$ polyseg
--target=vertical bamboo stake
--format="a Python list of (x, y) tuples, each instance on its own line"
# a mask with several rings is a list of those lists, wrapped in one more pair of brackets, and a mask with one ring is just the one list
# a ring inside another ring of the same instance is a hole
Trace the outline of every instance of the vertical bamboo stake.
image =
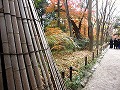
[[(36, 76), (36, 80), (38, 87), (39, 88), (43, 87), (42, 84), (42, 82), (40, 78), (40, 73), (38, 69), (38, 65), (36, 61), (37, 59), (35, 55), (35, 53), (30, 53), (31, 58), (34, 70), (34, 72)], [(33, 45), (32, 42), (30, 35), (30, 32), (27, 30), (29, 30), (28, 23), (26, 20), (23, 20), (23, 24), (25, 31), (27, 41), (29, 50), (30, 52), (33, 51), (34, 51)]]
[[(4, 60), (6, 76), (5, 76), (7, 81), (7, 85), (8, 90), (31, 90), (29, 89), (36, 90), (44, 90), (42, 89), (52, 90), (56, 89), (57, 90), (66, 90), (65, 86), (63, 82), (60, 74), (57, 68), (55, 62), (54, 64), (53, 58), (50, 51), (50, 48), (48, 48), (48, 45), (44, 36), (44, 34), (41, 29), (40, 22), (39, 24), (38, 16), (34, 8), (33, 3), (31, 0), (0, 0), (0, 22), (1, 37), (3, 49), (3, 53), (8, 53), (3, 55), (4, 59)], [(41, 76), (41, 74), (42, 73), (43, 78), (44, 76), (45, 85), (45, 89), (43, 86)], [(1, 8), (4, 6), (4, 13), (2, 13), (2, 9)], [(41, 51), (39, 52), (37, 51), (42, 49), (44, 49), (44, 51)], [(1, 56), (0, 58), (0, 65), (1, 67)], [(53, 82), (55, 85), (55, 87), (52, 86)], [(38, 61), (40, 65), (40, 68), (38, 66)], [(49, 67), (49, 69), (46, 64), (46, 63), (46, 61)], [(1, 71), (2, 69), (0, 68), (0, 74), (1, 75)], [(51, 77), (53, 78), (51, 81)], [(40, 37), (38, 35), (39, 33)], [(40, 70), (41, 70), (41, 73), (40, 73)], [(10, 55), (8, 54), (11, 53)], [(3, 6), (2, 5), (3, 2)], [(2, 78), (1, 76), (0, 77), (1, 78)], [(2, 85), (1, 82), (0, 83)], [(0, 88), (1, 89), (2, 86)]]
[[(14, 38), (13, 29), (11, 22), (12, 23), (11, 19), (11, 15), (5, 14), (5, 20), (7, 29), (8, 37), (9, 47), (10, 53), (16, 54), (16, 50)], [(19, 68), (18, 64), (17, 57), (16, 55), (11, 55), (11, 57), (10, 55), (11, 59), (13, 70), (15, 85), (16, 89), (18, 90), (22, 90), (23, 88), (22, 89), (22, 84), (20, 75)], [(14, 16), (14, 12), (15, 13), (13, 9), (11, 12), (11, 9), (15, 8), (12, 6), (14, 6), (12, 1), (7, 1), (9, 2), (5, 4), (8, 6), (9, 6), (10, 11), (9, 9), (10, 13), (8, 14), (13, 14)]]
[[(31, 24), (29, 19), (28, 22), (30, 30), (31, 35), (33, 42), (35, 50), (38, 51), (38, 47), (35, 45), (37, 45), (35, 39), (34, 35), (33, 34)], [(45, 85), (48, 90), (49, 90), (48, 84), (46, 76), (45, 71), (43, 67), (42, 62), (40, 61), (40, 65), (42, 72), (42, 73), (44, 77), (45, 83), (47, 85)], [(41, 60), (40, 57), (39, 52), (36, 52), (37, 59), (39, 60)]]
[[(8, 34), (9, 48), (10, 46), (9, 50), (10, 48), (10, 53), (14, 53), (15, 54), (16, 52), (14, 41), (14, 37), (11, 23), (11, 19), (9, 18), (11, 18), (9, 14), (8, 16), (6, 13), (5, 17), (7, 29)], [(11, 58), (13, 69), (14, 77), (16, 88), (16, 89), (21, 90), (22, 90), (22, 86), (21, 81), (19, 70), (17, 59), (16, 55), (12, 55), (11, 54)], [(9, 8), (13, 9), (13, 7), (11, 7), (13, 3), (12, 1), (9, 2), (5, 4), (7, 5), (8, 3)], [(13, 13), (15, 12), (11, 12), (11, 14)], [(5, 11), (4, 10), (4, 12), (5, 12)]]
[(0, 13), (3, 13), (3, 9), (2, 0), (0, 0)]
[(1, 59), (2, 61), (1, 57), (1, 53), (0, 55), (0, 90), (4, 90), (3, 83), (2, 70), (2, 66)]
[[(32, 42), (30, 33), (29, 28), (27, 22), (28, 24), (26, 17), (25, 7), (22, 5), (24, 5), (22, 1), (18, 0), (20, 8), (22, 9), (21, 12), (23, 17), (21, 18), (25, 18), (23, 20), (23, 25), (24, 29), (27, 42), (28, 46), (30, 52), (33, 51), (34, 51), (33, 45)], [(42, 82), (40, 77), (40, 73), (38, 69), (38, 65), (36, 61), (37, 59), (35, 55), (35, 53), (30, 53), (30, 57), (31, 57), (32, 64), (34, 69), (34, 73), (36, 77), (35, 77), (37, 85), (39, 90), (43, 89), (43, 87)]]
[[(48, 80), (48, 82), (50, 86), (51, 90), (53, 89), (52, 82), (50, 78), (49, 73), (46, 66), (44, 57), (42, 53), (42, 51), (40, 51), (40, 53), (41, 56), (38, 56), (38, 59), (40, 57), (42, 58), (37, 60), (39, 61), (41, 68), (41, 69), (43, 73), (44, 71), (45, 70), (45, 73), (44, 72), (43, 74), (43, 76), (45, 79), (46, 81), (46, 76), (45, 75), (46, 73)], [(28, 9), (28, 11), (31, 22), (33, 31), (36, 41), (38, 48), (38, 49), (37, 48), (36, 46), (37, 51), (39, 48), (39, 50), (41, 50), (42, 49), (40, 43), (37, 32), (35, 28), (34, 21), (33, 23), (32, 16), (30, 10), (30, 8), (27, 1), (26, 2)], [(43, 63), (43, 68), (42, 66)], [(44, 66), (44, 70), (43, 69)], [(33, 36), (33, 35), (32, 34), (32, 36)], [(41, 61), (41, 59), (42, 59), (42, 60)]]
[[(28, 75), (29, 79), (29, 81), (30, 85), (33, 90), (36, 90), (37, 86), (35, 78), (34, 73), (30, 59), (29, 54), (25, 54), (27, 55), (24, 55), (25, 62)], [(22, 25), (22, 21), (19, 17), (18, 21), (18, 25), (20, 32), (19, 30), (20, 34), (21, 38), (20, 36), (21, 40), (21, 41), (23, 53), (27, 53), (28, 52), (27, 45), (24, 33), (24, 30)]]
[[(23, 55), (18, 55), (18, 61), (21, 75), (22, 83), (24, 89), (26, 90), (30, 90), (29, 84), (28, 81), (27, 74), (24, 61)], [(22, 53), (22, 51), (20, 39), (18, 27), (17, 20), (15, 16), (12, 16), (12, 21), (14, 33), (15, 42), (16, 46), (16, 52), (18, 53)], [(11, 3), (11, 8), (12, 6), (11, 11), (12, 9), (12, 15), (16, 15), (15, 10), (15, 8), (14, 3)]]
[[(63, 84), (61, 80), (63, 78), (61, 78), (59, 73), (54, 62), (53, 60), (52, 62), (52, 58), (51, 55), (49, 51), (50, 49), (46, 50), (45, 49), (45, 53), (48, 64), (51, 71), (51, 73), (56, 84), (56, 86), (58, 89), (58, 90), (65, 87), (62, 87), (62, 83)], [(43, 44), (44, 49), (48, 48), (48, 46), (45, 46), (48, 44), (44, 42), (45, 39), (43, 35), (39, 37), (42, 37), (41, 40)], [(43, 32), (39, 32), (40, 36)], [(36, 21), (37, 25), (39, 25), (38, 22), (37, 23)], [(39, 27), (39, 31), (42, 31), (40, 29)], [(60, 81), (59, 82), (59, 80), (60, 80)]]
[[(65, 89), (64, 84), (62, 80), (61, 76), (58, 71), (56, 67), (55, 62), (54, 64), (52, 60), (51, 62), (52, 58), (51, 56), (52, 56), (50, 53), (50, 49), (49, 49), (45, 51), (46, 58), (48, 61), (49, 66), (52, 74), (53, 76), (53, 78), (56, 84), (55, 84), (57, 88), (59, 88), (58, 90), (62, 87), (63, 89)], [(42, 31), (41, 32), (41, 28), (39, 26), (39, 22), (35, 21), (36, 25), (37, 25), (39, 34), (41, 38), (41, 40), (43, 44), (44, 49), (45, 49), (49, 46), (46, 46), (49, 44), (47, 44)], [(59, 79), (54, 79), (57, 78)], [(53, 70), (52, 71), (52, 69), (53, 69)], [(55, 75), (55, 73), (56, 73), (56, 74)], [(60, 80), (60, 81), (59, 82), (59, 80)], [(61, 86), (61, 87), (60, 87), (60, 86)]]
[[(27, 76), (27, 72), (26, 72), (24, 60), (23, 55), (18, 55), (18, 59), (20, 70), (21, 76), (23, 87), (25, 90), (29, 90), (30, 89)], [(18, 29), (17, 25), (18, 27), (16, 20), (16, 18), (14, 17), (12, 17), (12, 21), (15, 23), (13, 23), (14, 31), (15, 34), (14, 34), (16, 45), (17, 53), (22, 53), (22, 50), (20, 40), (19, 31), (17, 31)]]
[[(49, 54), (50, 52), (49, 51), (45, 51), (46, 54), (46, 57), (48, 61), (48, 63), (50, 67), (50, 70), (51, 70), (53, 76), (55, 76), (53, 77), (54, 80), (56, 85), (56, 88), (58, 88), (58, 90), (63, 88), (64, 89), (64, 87), (61, 88), (62, 85), (60, 83), (61, 82), (62, 78), (60, 78), (60, 74), (58, 74), (58, 70), (57, 71), (55, 65), (53, 64), (53, 61), (51, 61), (52, 60), (51, 55)], [(44, 43), (46, 41), (43, 35), (43, 32), (41, 32), (41, 28), (39, 28), (39, 23), (37, 21), (34, 22), (36, 23), (36, 26), (38, 28), (38, 32), (39, 32), (41, 38), (43, 39), (41, 40), (44, 45), (43, 45), (45, 50), (47, 47), (46, 47), (47, 43), (46, 44)], [(37, 16), (36, 16), (36, 13), (33, 7), (33, 5), (32, 2), (29, 0), (29, 3), (31, 7), (32, 14), (34, 19), (36, 19)], [(59, 79), (60, 81), (58, 81)], [(53, 66), (51, 67), (51, 66)], [(55, 79), (55, 78), (57, 78)], [(49, 61), (50, 60), (50, 61)], [(53, 64), (53, 65), (52, 64)], [(56, 72), (57, 72), (57, 73)], [(59, 75), (59, 76), (58, 76)], [(61, 79), (61, 80), (60, 80)]]
[[(10, 58), (10, 55), (3, 55), (4, 59), (5, 67), (6, 76), (7, 82), (7, 86), (8, 90), (15, 90), (14, 80), (13, 75), (12, 66)], [(1, 36), (3, 49), (3, 53), (9, 53), (9, 48), (7, 34), (5, 22), (4, 15), (3, 13), (0, 13), (0, 24), (1, 28), (0, 26), (1, 30)]]
[[(0, 88), (1, 88), (1, 90), (4, 90), (4, 87), (3, 87), (3, 77), (2, 77), (2, 58), (1, 58), (1, 54), (0, 54)], [(0, 0), (0, 14), (3, 13), (3, 10), (2, 9), (3, 9), (2, 1)], [(1, 33), (1, 28), (0, 28), (0, 36), (2, 36), (1, 34), (3, 33)], [(1, 45), (0, 46), (2, 46), (2, 43), (0, 42)], [(0, 53), (3, 51), (0, 51)], [(0, 37), (0, 39), (2, 38)], [(0, 48), (2, 48), (2, 47), (0, 47)], [(1, 17), (1, 16), (0, 16)], [(1, 49), (0, 49), (1, 50)]]
[[(45, 69), (45, 73), (43, 73), (43, 77), (46, 79), (46, 77), (48, 78), (48, 82), (50, 86), (51, 90), (53, 89), (52, 82), (50, 78), (49, 73), (47, 69), (44, 56), (42, 51), (38, 52), (41, 54), (39, 55), (38, 59), (39, 57), (38, 61), (39, 62), (42, 72), (44, 72)], [(35, 38), (37, 41), (36, 42), (38, 47), (37, 51), (39, 48), (39, 50), (43, 50), (42, 49), (40, 45), (40, 42), (37, 34), (35, 32), (37, 31), (34, 31)], [(33, 26), (33, 30), (35, 30), (34, 25), (31, 26)], [(33, 21), (30, 22), (33, 24)], [(41, 59), (39, 58), (40, 57), (41, 57)], [(47, 76), (44, 75), (46, 74)], [(43, 63), (43, 67), (42, 65)], [(43, 70), (43, 68), (44, 68), (44, 69)]]
[[(37, 59), (35, 53), (30, 53), (31, 58), (34, 70), (34, 72), (36, 76), (36, 82), (38, 86), (38, 88), (39, 90), (43, 88), (42, 82), (41, 79), (40, 73), (38, 69), (38, 63), (36, 61)], [(34, 49), (31, 37), (30, 32), (30, 30), (28, 24), (27, 19), (24, 19), (23, 22), (23, 26), (25, 30), (26, 39), (28, 44), (28, 47), (30, 52), (33, 51), (34, 51)], [(26, 13), (24, 10), (25, 16), (26, 18)], [(22, 3), (23, 5), (23, 2)], [(25, 7), (24, 6), (24, 8), (25, 8)]]
[(3, 2), (4, 9), (4, 13), (10, 13), (9, 5), (9, 1), (7, 0), (2, 0)]
[[(50, 85), (51, 90), (52, 90), (53, 86), (52, 87), (52, 82), (50, 78), (49, 73), (47, 69), (47, 68), (44, 56), (42, 51), (40, 51), (40, 55), (41, 59), (38, 59), (38, 61), (40, 64), (42, 71), (44, 72), (45, 69), (45, 73), (47, 76), (49, 85)], [(37, 34), (34, 34), (35, 36), (36, 41), (37, 39), (37, 43), (39, 50), (43, 50), (42, 49), (40, 45), (40, 42)], [(44, 70), (42, 69), (42, 65), (43, 63)], [(44, 78), (46, 78), (45, 75), (44, 76), (43, 74)], [(33, 24), (33, 20), (31, 23)], [(34, 28), (32, 29), (35, 30)], [(32, 26), (34, 27), (34, 25)]]
[[(9, 47), (10, 53), (14, 53), (15, 55), (16, 52), (15, 45), (14, 41), (15, 43), (14, 38), (12, 25), (11, 22), (12, 24), (11, 20), (11, 16), (6, 14), (5, 16), (7, 31), (8, 35)], [(22, 85), (20, 77), (19, 69), (18, 64), (17, 57), (18, 56), (14, 55), (9, 56), (11, 57), (11, 59), (13, 70), (15, 83), (17, 90), (22, 90)]]
[[(21, 1), (22, 0), (17, 0), (19, 1), (15, 0), (16, 5), (17, 7), (16, 6), (17, 11), (18, 11), (16, 15), (17, 15), (18, 19), (17, 17), (18, 25), (18, 26), (20, 34), (21, 38), (20, 36), (21, 40), (21, 41), (23, 53), (27, 53), (28, 51), (26, 40), (24, 32), (23, 24), (22, 23), (22, 19), (26, 18), (25, 17), (25, 15), (23, 5)], [(29, 79), (30, 86), (33, 90), (37, 90), (37, 86), (35, 78), (34, 73), (30, 59), (29, 54), (25, 54), (27, 55), (24, 55), (25, 62), (28, 75)], [(19, 9), (17, 9), (18, 6)], [(21, 14), (21, 16), (20, 16), (20, 12)], [(21, 17), (22, 17), (23, 18), (19, 18)]]

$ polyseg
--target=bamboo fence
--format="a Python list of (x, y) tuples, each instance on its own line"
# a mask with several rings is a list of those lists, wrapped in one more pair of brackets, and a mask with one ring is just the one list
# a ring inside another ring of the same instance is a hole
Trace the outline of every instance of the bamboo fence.
[(0, 0), (0, 49), (0, 90), (66, 90), (66, 89), (60, 74), (58, 70), (51, 54), (50, 49), (47, 42), (43, 30), (42, 32), (40, 21), (35, 8), (32, 0)]

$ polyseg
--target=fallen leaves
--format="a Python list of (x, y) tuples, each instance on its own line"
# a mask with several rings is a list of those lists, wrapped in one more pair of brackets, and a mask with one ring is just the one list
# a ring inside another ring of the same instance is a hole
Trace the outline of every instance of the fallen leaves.
[(65, 73), (66, 75), (64, 76), (68, 77), (69, 75), (69, 67), (72, 66), (74, 70), (73, 69), (73, 74), (76, 75), (77, 75), (80, 68), (81, 67), (84, 65), (84, 57), (87, 56), (92, 55), (92, 52), (85, 50), (81, 51), (77, 51), (72, 53), (68, 53), (64, 54), (65, 53), (61, 54), (55, 54), (54, 57), (55, 60), (59, 70), (61, 71), (65, 71)]

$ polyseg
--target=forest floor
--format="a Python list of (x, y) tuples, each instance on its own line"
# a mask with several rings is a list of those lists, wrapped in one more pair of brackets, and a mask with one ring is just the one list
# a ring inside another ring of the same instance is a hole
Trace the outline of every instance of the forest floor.
[(72, 66), (73, 68), (73, 75), (77, 75), (78, 74), (78, 70), (84, 65), (84, 60), (86, 56), (90, 59), (87, 60), (92, 60), (89, 58), (92, 58), (92, 52), (91, 52), (87, 50), (83, 50), (81, 51), (77, 51), (69, 53), (54, 54), (53, 53), (54, 58), (59, 70), (61, 71), (65, 71), (65, 76), (68, 77), (69, 73), (69, 67)]
[(117, 49), (108, 49), (108, 50), (105, 54), (103, 58), (102, 58), (100, 63), (98, 65), (95, 71), (91, 77), (90, 77), (88, 82), (84, 89), (82, 90), (120, 90), (120, 48), (119, 50)]

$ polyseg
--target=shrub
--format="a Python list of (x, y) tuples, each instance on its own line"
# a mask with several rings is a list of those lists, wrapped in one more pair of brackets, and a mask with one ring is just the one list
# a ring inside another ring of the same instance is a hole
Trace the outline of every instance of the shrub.
[(47, 39), (50, 47), (52, 48), (53, 47), (56, 42), (57, 44), (57, 40), (55, 36), (54, 35), (50, 35), (46, 37), (48, 38)]
[(80, 77), (81, 76), (74, 76), (71, 82), (69, 79), (66, 79), (65, 83), (67, 88), (73, 90), (77, 90), (77, 89), (80, 85), (80, 80), (81, 82)]
[(86, 48), (87, 44), (88, 46), (89, 40), (87, 39), (83, 39), (79, 40), (75, 38), (74, 40), (75, 42), (81, 49)]
[(73, 40), (69, 37), (68, 37), (66, 33), (65, 33), (59, 28), (46, 28), (46, 30), (45, 34), (46, 34), (49, 45), (52, 51), (59, 51), (72, 50), (76, 47)]

